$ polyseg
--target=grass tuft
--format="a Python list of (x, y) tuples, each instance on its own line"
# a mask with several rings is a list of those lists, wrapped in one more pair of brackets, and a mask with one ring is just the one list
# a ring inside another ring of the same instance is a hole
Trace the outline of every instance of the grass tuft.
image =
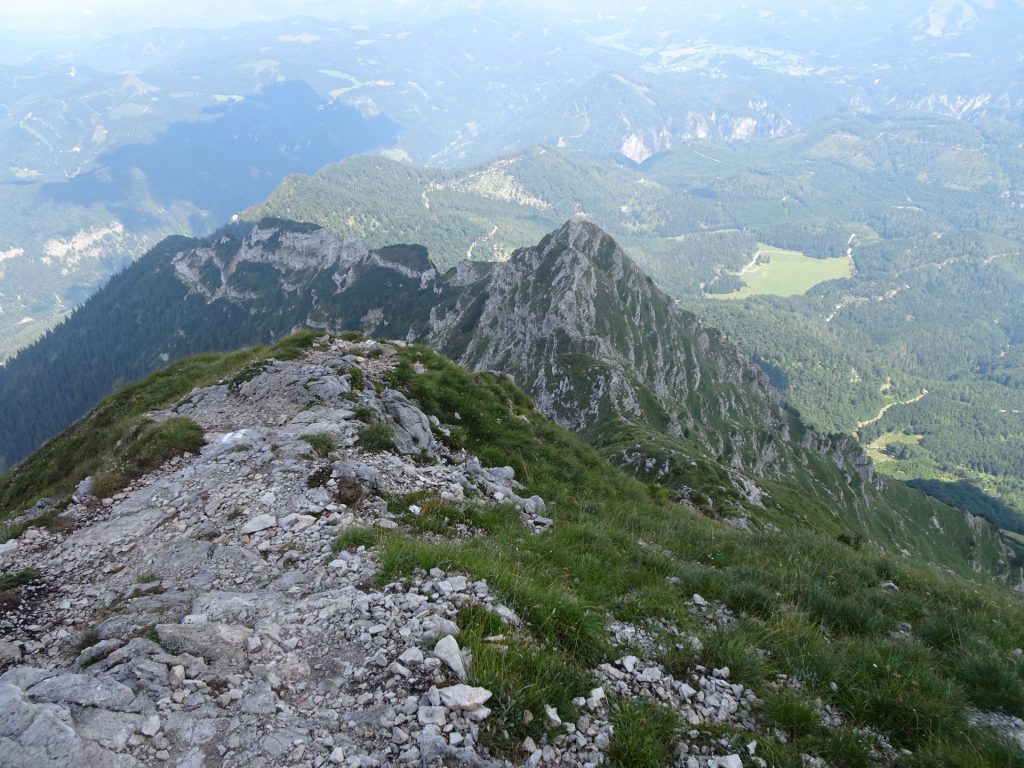
[(332, 543), (332, 551), (337, 552), (358, 549), (360, 546), (368, 548), (377, 545), (379, 534), (374, 528), (359, 526), (349, 528), (343, 531), (336, 537)]
[(338, 447), (336, 442), (330, 434), (325, 432), (314, 433), (301, 435), (300, 439), (308, 443), (317, 456), (321, 458), (326, 458)]
[(380, 452), (393, 450), (394, 446), (392, 428), (384, 421), (375, 421), (362, 428), (358, 435), (357, 444), (365, 450), (372, 452)]
[(819, 726), (818, 719), (814, 705), (803, 696), (796, 692), (787, 690), (771, 692), (764, 696), (762, 707), (765, 713), (775, 725), (788, 733), (792, 738), (797, 739), (815, 732)]
[(98, 497), (103, 498), (117, 492), (127, 486), (131, 481), (171, 459), (189, 452), (196, 453), (204, 446), (203, 429), (188, 417), (174, 417), (160, 423), (144, 425), (133, 433), (121, 448), (113, 465), (94, 477), (93, 493)]
[(634, 702), (620, 702), (612, 712), (613, 736), (607, 750), (609, 765), (623, 768), (659, 768), (670, 763), (674, 746), (680, 730), (680, 722), (675, 712), (652, 701), (643, 700)]

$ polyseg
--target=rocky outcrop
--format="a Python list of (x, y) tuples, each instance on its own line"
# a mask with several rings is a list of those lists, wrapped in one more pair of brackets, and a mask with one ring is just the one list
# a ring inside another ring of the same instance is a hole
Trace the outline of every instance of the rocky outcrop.
[[(301, 325), (425, 342), (474, 371), (502, 371), (529, 393), (540, 412), (597, 444), (606, 455), (648, 481), (661, 483), (704, 510), (700, 496), (730, 499), (710, 511), (721, 518), (741, 520), (758, 506), (771, 507), (775, 498), (809, 498), (820, 521), (837, 517), (859, 532), (893, 531), (901, 550), (914, 545), (889, 524), (873, 525), (876, 516), (900, 514), (905, 501), (883, 498), (886, 490), (860, 446), (845, 436), (823, 436), (807, 428), (781, 401), (762, 370), (748, 362), (728, 340), (660, 292), (608, 235), (590, 223), (571, 221), (533, 247), (518, 250), (505, 263), (465, 263), (440, 277), (421, 246), (398, 245), (372, 250), (311, 225), (265, 220), (241, 238), (226, 235), (200, 243), (171, 240), (129, 269), (115, 287), (121, 294), (100, 294), (84, 309), (120, 326), (114, 348), (105, 348), (111, 365), (89, 380), (94, 384), (138, 377), (148, 369), (117, 364), (138, 355), (135, 334), (155, 346), (143, 355), (157, 361), (156, 347), (166, 349), (168, 358), (190, 352), (272, 339)], [(427, 423), (385, 387), (368, 405), (391, 426), (391, 439), (405, 456), (431, 458), (434, 448)], [(22, 424), (34, 408), (18, 405), (35, 397), (35, 410), (44, 409), (43, 397), (5, 367), (1, 372), (0, 431), (13, 420)], [(317, 370), (297, 398), (329, 400), (352, 395), (352, 381), (332, 370)], [(46, 362), (46, 381), (72, 378), (77, 344), (63, 347), (72, 356), (34, 354), (36, 363)], [(174, 300), (148, 307), (142, 294), (155, 288)], [(771, 496), (771, 482), (781, 482), (796, 492)], [(73, 395), (94, 402), (101, 390)], [(60, 329), (63, 339), (77, 327), (71, 321)], [(802, 510), (783, 508), (782, 515), (802, 515)], [(256, 383), (242, 382), (243, 394)]]

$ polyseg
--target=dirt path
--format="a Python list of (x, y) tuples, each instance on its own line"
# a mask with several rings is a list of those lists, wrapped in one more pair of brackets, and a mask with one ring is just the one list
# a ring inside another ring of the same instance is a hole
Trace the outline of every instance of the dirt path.
[(882, 407), (877, 416), (869, 420), (857, 422), (857, 430), (876, 423), (881, 420), (890, 409), (896, 406), (905, 405), (909, 405), (917, 402), (924, 398), (928, 393), (927, 388), (914, 397), (907, 400), (890, 403)]
[(479, 239), (473, 241), (469, 247), (466, 256), (467, 260), (472, 260), (473, 256), (473, 251), (476, 246), (486, 242), (492, 238), (496, 234), (499, 228), (495, 224), (490, 233)]

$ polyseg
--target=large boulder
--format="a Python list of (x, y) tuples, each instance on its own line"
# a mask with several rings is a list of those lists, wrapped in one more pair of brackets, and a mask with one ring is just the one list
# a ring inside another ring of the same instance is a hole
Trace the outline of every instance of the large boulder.
[(392, 423), (393, 429), (393, 439), (396, 449), (403, 454), (415, 454), (423, 452), (433, 452), (435, 444), (429, 418), (401, 393), (392, 389), (387, 389), (381, 395), (382, 410)]

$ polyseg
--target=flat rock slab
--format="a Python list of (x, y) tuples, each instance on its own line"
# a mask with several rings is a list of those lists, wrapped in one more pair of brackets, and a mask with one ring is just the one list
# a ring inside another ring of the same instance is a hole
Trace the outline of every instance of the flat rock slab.
[(450, 709), (467, 710), (474, 710), (482, 707), (493, 695), (491, 691), (481, 687), (473, 687), (462, 684), (452, 686), (440, 689), (439, 693), (443, 704)]
[(245, 656), (244, 645), (254, 632), (250, 629), (242, 626), (214, 623), (189, 625), (175, 624), (157, 625), (156, 632), (161, 644), (170, 651), (177, 653), (187, 653), (205, 658), (208, 662), (218, 661), (241, 662)]
[(239, 531), (243, 536), (276, 527), (277, 521), (273, 515), (269, 514), (260, 514), (243, 524)]
[(65, 673), (54, 676), (40, 682), (28, 689), (27, 693), (34, 701), (67, 704), (116, 710), (126, 710), (135, 698), (135, 694), (131, 689), (112, 678), (82, 674)]

